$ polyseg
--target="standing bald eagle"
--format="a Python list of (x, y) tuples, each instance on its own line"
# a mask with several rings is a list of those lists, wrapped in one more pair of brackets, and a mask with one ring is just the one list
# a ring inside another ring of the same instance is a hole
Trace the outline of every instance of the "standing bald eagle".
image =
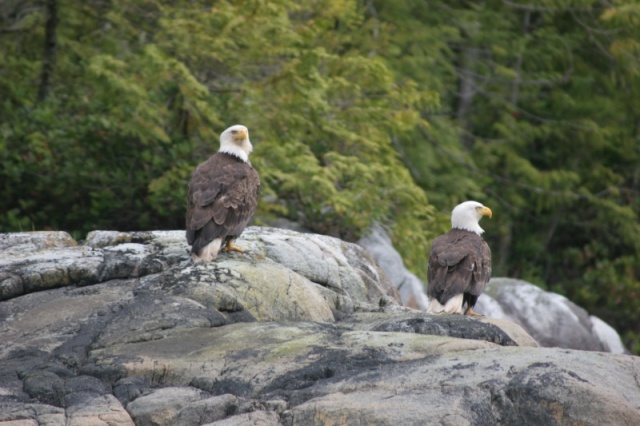
[(193, 261), (210, 261), (216, 258), (219, 251), (233, 251), (244, 253), (241, 249), (233, 245), (231, 241), (240, 236), (256, 209), (260, 183), (258, 173), (251, 165), (248, 158), (253, 149), (247, 127), (240, 125), (235, 125), (225, 130), (220, 136), (220, 148), (218, 152), (200, 165), (193, 172), (189, 184), (186, 223), (186, 236), (188, 243), (192, 246), (191, 251)]
[(475, 201), (467, 201), (458, 205), (453, 209), (451, 217), (452, 229), (439, 237), (433, 242), (429, 259), (428, 284), (427, 292), (430, 302), (427, 313), (461, 313), (463, 305), (466, 304), (465, 315), (479, 315), (472, 310), (478, 298), (485, 288), (491, 276), (491, 252), (488, 245), (481, 236), (484, 231), (479, 225), (479, 220), (484, 216), (492, 217), (492, 210)]

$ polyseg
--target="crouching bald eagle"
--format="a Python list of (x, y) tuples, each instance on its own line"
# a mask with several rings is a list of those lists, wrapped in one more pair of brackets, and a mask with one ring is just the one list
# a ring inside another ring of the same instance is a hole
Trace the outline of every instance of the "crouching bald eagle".
[(193, 172), (189, 184), (186, 223), (186, 237), (191, 249), (191, 253), (193, 261), (210, 261), (216, 258), (220, 250), (225, 251), (233, 251), (244, 253), (241, 249), (233, 245), (231, 241), (240, 236), (256, 209), (260, 183), (259, 175), (249, 162), (249, 155), (253, 150), (247, 127), (240, 125), (233, 125), (220, 134), (220, 148), (218, 152), (200, 165)]
[(488, 245), (481, 236), (484, 231), (479, 225), (479, 220), (484, 216), (492, 217), (492, 210), (475, 201), (467, 201), (458, 205), (453, 209), (451, 217), (452, 229), (434, 240), (429, 258), (428, 283), (427, 295), (431, 301), (427, 313), (462, 313), (462, 307), (466, 304), (464, 315), (479, 315), (472, 309), (485, 288), (491, 276), (491, 252)]

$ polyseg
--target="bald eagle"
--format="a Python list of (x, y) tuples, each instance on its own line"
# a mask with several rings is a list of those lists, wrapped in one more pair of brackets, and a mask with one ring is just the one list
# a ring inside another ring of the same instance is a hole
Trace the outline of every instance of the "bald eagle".
[(225, 251), (235, 251), (243, 254), (243, 250), (233, 245), (231, 241), (240, 236), (256, 209), (260, 183), (259, 175), (249, 162), (249, 155), (253, 150), (247, 127), (240, 125), (233, 125), (220, 134), (220, 148), (218, 152), (200, 165), (193, 171), (188, 189), (188, 200), (186, 220), (186, 237), (191, 249), (191, 253), (193, 261), (210, 261), (216, 258), (220, 250)]
[(431, 301), (427, 313), (462, 313), (462, 307), (466, 304), (464, 315), (479, 315), (472, 309), (480, 295), (484, 290), (491, 276), (491, 252), (488, 245), (481, 236), (484, 231), (479, 225), (479, 220), (484, 216), (492, 217), (492, 210), (475, 201), (467, 201), (458, 205), (453, 209), (451, 217), (452, 229), (434, 240), (429, 258), (428, 283), (427, 295)]

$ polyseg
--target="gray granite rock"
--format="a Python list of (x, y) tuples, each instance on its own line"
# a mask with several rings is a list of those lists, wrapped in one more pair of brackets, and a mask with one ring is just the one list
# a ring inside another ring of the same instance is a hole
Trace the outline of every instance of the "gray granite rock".
[(405, 266), (402, 258), (394, 247), (388, 234), (379, 224), (372, 227), (366, 235), (357, 242), (357, 243), (371, 253), (373, 257), (387, 275), (399, 292), (403, 306), (426, 311), (429, 305), (428, 299), (425, 293), (425, 288), (423, 282), (414, 274), (409, 271)]
[[(0, 271), (30, 285), (0, 303), (0, 424), (89, 425), (227, 425), (417, 424), (421, 425), (568, 424), (638, 424), (640, 420), (640, 357), (540, 347), (520, 326), (508, 320), (428, 314), (402, 306), (394, 286), (363, 248), (336, 239), (269, 228), (249, 227), (237, 244), (247, 252), (223, 254), (212, 264), (192, 264), (181, 232), (120, 233), (95, 232), (79, 245), (64, 233), (0, 236), (3, 249)], [(40, 286), (35, 278), (43, 270), (49, 278)]]
[(612, 328), (599, 319), (588, 314), (588, 312), (561, 295), (545, 291), (534, 285), (524, 281), (506, 278), (492, 278), (484, 294), (479, 298), (476, 311), (490, 317), (507, 319), (521, 325), (542, 346), (621, 353), (625, 351), (619, 336)]

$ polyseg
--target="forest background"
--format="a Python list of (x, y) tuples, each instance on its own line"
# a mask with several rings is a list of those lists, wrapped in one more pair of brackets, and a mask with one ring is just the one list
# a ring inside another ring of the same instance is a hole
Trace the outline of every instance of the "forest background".
[(0, 6), (0, 232), (64, 229), (80, 240), (92, 229), (138, 230), (183, 228), (187, 184), (192, 168), (217, 150), (219, 132), (236, 122), (248, 125), (255, 150), (251, 160), (262, 176), (263, 188), (258, 223), (285, 216), (316, 232), (356, 241), (374, 222), (385, 225), (409, 268), (425, 280), (429, 241), (449, 228), (449, 212), (460, 200), (475, 199), (494, 209), (493, 221), (482, 221), (493, 252), (493, 275), (521, 278), (564, 295), (614, 326), (632, 351), (640, 355), (640, 5), (638, 1), (546, 0), (459, 1), (393, 0), (240, 0), (236, 1), (86, 0), (3, 0)]

